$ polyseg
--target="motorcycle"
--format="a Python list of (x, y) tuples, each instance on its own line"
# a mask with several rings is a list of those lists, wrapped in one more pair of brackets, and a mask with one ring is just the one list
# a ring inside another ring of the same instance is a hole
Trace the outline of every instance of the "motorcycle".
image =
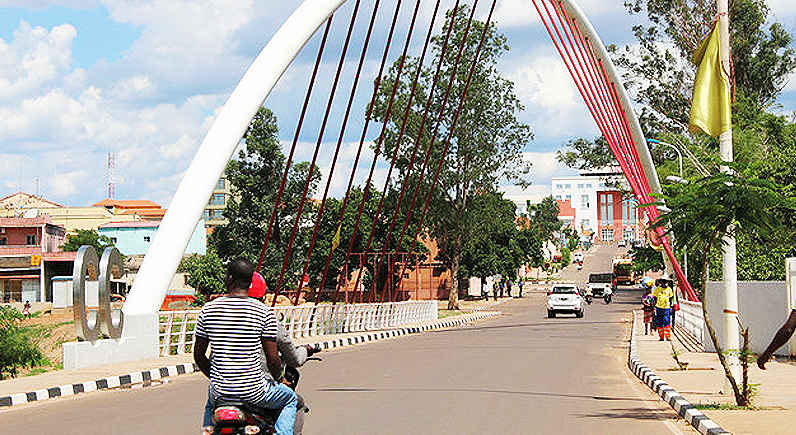
[(613, 291), (608, 289), (606, 289), (605, 294), (604, 292), (603, 298), (606, 304), (610, 304), (612, 297)]
[(584, 297), (584, 301), (585, 300), (587, 304), (591, 305), (592, 301), (592, 295), (591, 293), (587, 293)]
[[(212, 415), (213, 426), (204, 428), (201, 435), (252, 435), (257, 434), (270, 435), (275, 433), (274, 425), (282, 409), (269, 409), (253, 407), (238, 399), (232, 398), (219, 398), (215, 406)], [(294, 433), (300, 435), (303, 426), (304, 414), (308, 413), (310, 409), (305, 403), (303, 398), (300, 394), (296, 393), (298, 401), (296, 418), (297, 424), (294, 428)], [(300, 377), (298, 370), (290, 366), (285, 366), (284, 383), (295, 391)], [(312, 352), (319, 352), (321, 348), (317, 347)], [(309, 359), (321, 361), (320, 358), (315, 357)]]

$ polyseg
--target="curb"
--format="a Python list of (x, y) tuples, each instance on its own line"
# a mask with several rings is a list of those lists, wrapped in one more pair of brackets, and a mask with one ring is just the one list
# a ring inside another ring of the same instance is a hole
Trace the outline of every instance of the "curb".
[(692, 426), (704, 435), (732, 434), (726, 431), (687, 401), (676, 391), (658, 376), (642, 362), (638, 358), (636, 352), (636, 344), (635, 340), (638, 320), (637, 310), (633, 312), (633, 324), (632, 328), (628, 360), (628, 366), (631, 371), (655, 393), (659, 396), (667, 403), (682, 417)]
[[(13, 394), (9, 396), (0, 397), (0, 410), (12, 406), (46, 400), (57, 397), (68, 396), (121, 387), (127, 387), (138, 384), (147, 384), (160, 379), (197, 372), (198, 368), (192, 363), (185, 363), (89, 381), (41, 389), (31, 392)], [(373, 332), (364, 332), (358, 335), (312, 343), (308, 343), (327, 349), (340, 348), (372, 341), (429, 331), (443, 328), (459, 326), (477, 321), (491, 318), (500, 315), (499, 311), (473, 313), (465, 318), (461, 318), (439, 321), (433, 324), (414, 327), (401, 328), (393, 330)]]
[(90, 381), (47, 388), (25, 393), (19, 393), (8, 396), (0, 397), (0, 408), (50, 399), (55, 397), (76, 395), (89, 392), (149, 383), (161, 379), (195, 372), (199, 369), (192, 363), (180, 364), (105, 378)]

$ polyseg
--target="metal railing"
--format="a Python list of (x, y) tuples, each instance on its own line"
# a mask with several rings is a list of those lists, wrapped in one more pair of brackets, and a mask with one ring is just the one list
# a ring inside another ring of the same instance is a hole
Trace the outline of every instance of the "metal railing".
[(679, 301), (680, 310), (676, 313), (676, 322), (678, 326), (682, 328), (694, 337), (704, 346), (704, 317), (702, 311), (702, 304), (699, 302), (693, 302), (681, 299)]
[[(360, 304), (274, 307), (278, 318), (284, 325), (290, 337), (295, 339), (334, 334), (388, 329), (408, 324), (434, 320), (438, 318), (437, 301), (414, 301)], [(160, 356), (191, 353), (195, 341), (194, 330), (200, 310), (186, 310), (184, 311), (161, 311), (159, 324)]]

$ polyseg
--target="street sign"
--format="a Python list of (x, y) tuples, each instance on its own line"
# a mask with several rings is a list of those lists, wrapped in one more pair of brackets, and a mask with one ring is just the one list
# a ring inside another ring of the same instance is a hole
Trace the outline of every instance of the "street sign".
[(41, 256), (39, 255), (31, 255), (30, 260), (31, 267), (32, 266), (40, 266), (41, 262)]

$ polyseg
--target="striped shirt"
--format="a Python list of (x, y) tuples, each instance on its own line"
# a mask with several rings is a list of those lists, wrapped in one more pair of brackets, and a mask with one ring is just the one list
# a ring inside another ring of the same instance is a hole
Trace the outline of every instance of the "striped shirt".
[(265, 379), (262, 369), (261, 339), (276, 340), (277, 332), (277, 320), (273, 310), (257, 300), (246, 297), (221, 297), (204, 305), (197, 322), (195, 335), (209, 341), (211, 345), (211, 360), (210, 380), (213, 397), (235, 397), (249, 403), (260, 402), (265, 396)]

